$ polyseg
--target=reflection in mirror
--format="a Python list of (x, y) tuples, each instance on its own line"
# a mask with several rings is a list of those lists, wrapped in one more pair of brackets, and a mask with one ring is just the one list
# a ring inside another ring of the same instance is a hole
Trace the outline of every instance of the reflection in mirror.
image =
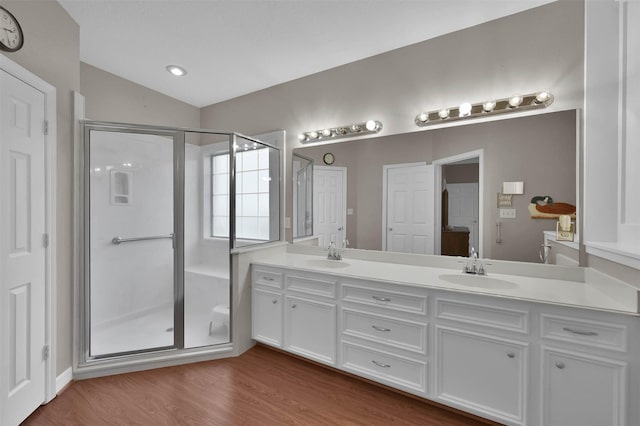
[(313, 160), (295, 153), (293, 155), (292, 175), (293, 183), (293, 238), (298, 238), (309, 237), (313, 235)]
[[(474, 233), (473, 216), (469, 225), (455, 223), (447, 211), (448, 226), (469, 227), (470, 246), (478, 238), (476, 250), (484, 258), (519, 261), (540, 262), (538, 250), (543, 242), (544, 231), (553, 231), (557, 220), (531, 217), (528, 209), (532, 199), (538, 196), (550, 196), (554, 201), (576, 205), (577, 195), (576, 149), (577, 141), (577, 111), (571, 110), (529, 116), (343, 142), (328, 145), (308, 146), (296, 149), (294, 153), (320, 162), (325, 153), (331, 152), (335, 159), (333, 166), (347, 169), (346, 223), (346, 238), (354, 249), (382, 250), (388, 225), (384, 220), (383, 169), (389, 166), (422, 162), (434, 165), (441, 168), (442, 178), (434, 181), (440, 186), (433, 191), (433, 198), (427, 208), (435, 211), (437, 224), (443, 222), (440, 209), (436, 212), (434, 206), (441, 203), (444, 189), (451, 195), (454, 187), (447, 185), (474, 183), (475, 178), (459, 176), (463, 173), (454, 168), (465, 164), (450, 164), (443, 160), (482, 150), (484, 163), (478, 169), (479, 191), (477, 208), (482, 221), (476, 225), (478, 230)], [(513, 195), (511, 210), (507, 211), (497, 205), (503, 182), (524, 182), (524, 195)], [(434, 253), (441, 253), (442, 224), (434, 230)]]

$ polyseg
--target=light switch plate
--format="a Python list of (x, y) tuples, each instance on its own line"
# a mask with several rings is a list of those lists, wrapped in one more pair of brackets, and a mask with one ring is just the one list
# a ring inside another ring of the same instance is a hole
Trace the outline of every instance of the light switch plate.
[(353, 208), (348, 208), (347, 211), (347, 215), (353, 215)]
[(284, 225), (285, 229), (290, 229), (291, 227), (291, 221), (290, 217), (285, 217), (284, 220)]
[(500, 210), (499, 208), (500, 214), (500, 218), (516, 219), (516, 209), (512, 208), (501, 208)]

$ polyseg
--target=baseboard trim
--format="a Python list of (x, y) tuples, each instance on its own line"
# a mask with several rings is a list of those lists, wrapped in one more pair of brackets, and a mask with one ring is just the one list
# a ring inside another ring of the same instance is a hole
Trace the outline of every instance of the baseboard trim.
[(71, 382), (73, 378), (72, 367), (70, 367), (64, 371), (59, 375), (56, 378), (56, 394), (58, 394), (66, 388)]

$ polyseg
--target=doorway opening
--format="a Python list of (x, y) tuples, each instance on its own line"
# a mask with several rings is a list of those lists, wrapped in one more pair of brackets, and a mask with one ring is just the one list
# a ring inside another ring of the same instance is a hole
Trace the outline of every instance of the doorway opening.
[(436, 254), (464, 256), (468, 256), (472, 247), (481, 257), (484, 252), (483, 208), (484, 202), (484, 184), (483, 180), (484, 170), (484, 150), (477, 150), (433, 161), (435, 169), (435, 188), (440, 192), (434, 197), (435, 203), (436, 240), (435, 244)]

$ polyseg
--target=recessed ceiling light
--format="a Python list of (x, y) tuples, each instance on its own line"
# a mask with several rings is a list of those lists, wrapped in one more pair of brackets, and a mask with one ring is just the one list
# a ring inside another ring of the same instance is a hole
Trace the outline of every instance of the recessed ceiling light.
[(176, 76), (182, 76), (186, 74), (187, 74), (186, 70), (183, 68), (179, 66), (175, 65), (169, 65), (166, 67), (167, 71)]

